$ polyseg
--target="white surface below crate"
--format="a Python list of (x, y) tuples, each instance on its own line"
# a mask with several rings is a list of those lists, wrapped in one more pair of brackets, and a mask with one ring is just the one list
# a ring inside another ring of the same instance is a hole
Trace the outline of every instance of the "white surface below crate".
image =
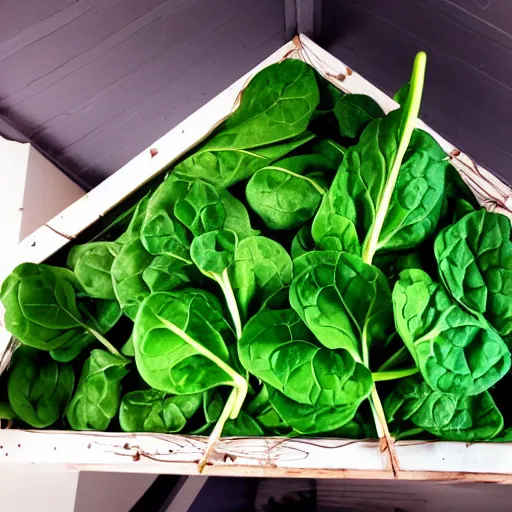
[[(242, 78), (180, 124), (99, 186), (27, 238), (17, 249), (14, 262), (43, 261), (133, 192), (209, 134), (218, 124), (236, 108), (239, 95), (251, 76), (266, 66), (287, 58), (301, 59), (314, 67), (326, 78), (345, 92), (366, 94), (374, 98), (386, 112), (397, 108), (397, 104), (385, 94), (306, 37), (301, 35), (281, 48)], [(48, 465), (76, 470), (95, 470), (158, 473), (197, 474), (196, 464), (203, 453), (206, 438), (182, 435), (0, 430), (0, 472), (19, 465)], [(378, 440), (361, 441), (334, 439), (241, 438), (223, 438), (217, 445), (204, 471), (204, 475), (284, 476), (341, 478), (394, 478), (387, 454), (380, 452)], [(395, 478), (462, 481), (512, 482), (512, 444), (407, 441), (395, 443), (401, 468)], [(419, 120), (418, 126), (432, 134), (483, 205), (488, 209), (512, 217), (512, 193), (510, 189)]]

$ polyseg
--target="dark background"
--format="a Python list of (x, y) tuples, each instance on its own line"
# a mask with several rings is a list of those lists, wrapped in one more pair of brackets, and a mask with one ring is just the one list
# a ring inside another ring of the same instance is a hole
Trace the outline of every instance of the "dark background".
[(507, 182), (512, 181), (511, 125), (512, 121), (512, 3), (508, 0), (87, 0), (0, 0), (0, 133), (8, 138), (30, 141), (86, 189), (102, 181), (284, 43), (294, 28), (289, 6), (295, 2), (316, 7), (313, 38), (339, 58), (388, 93), (393, 93), (408, 78), (415, 51), (425, 49), (430, 57), (422, 117), (430, 125)]

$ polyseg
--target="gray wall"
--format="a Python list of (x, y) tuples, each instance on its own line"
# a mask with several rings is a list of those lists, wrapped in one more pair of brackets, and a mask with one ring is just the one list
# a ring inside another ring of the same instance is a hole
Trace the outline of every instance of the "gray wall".
[[(12, 138), (29, 139), (82, 185), (93, 186), (113, 172), (285, 42), (284, 0), (0, 0), (0, 133)], [(348, 64), (391, 94), (408, 78), (413, 57), (418, 48), (429, 53), (427, 84), (422, 117), (441, 133), (507, 181), (512, 181), (512, 145), (509, 141), (512, 124), (512, 0), (323, 0), (323, 28), (319, 41)]]
[(415, 52), (423, 48), (428, 54), (427, 80), (421, 117), (435, 129), (487, 167), (510, 183), (512, 177), (512, 0), (324, 0), (324, 36), (332, 39), (329, 50), (388, 93), (394, 93), (408, 78)]
[(12, 138), (29, 139), (69, 174), (86, 186), (93, 186), (116, 170), (284, 43), (284, 7), (279, 0), (0, 0), (0, 132)]

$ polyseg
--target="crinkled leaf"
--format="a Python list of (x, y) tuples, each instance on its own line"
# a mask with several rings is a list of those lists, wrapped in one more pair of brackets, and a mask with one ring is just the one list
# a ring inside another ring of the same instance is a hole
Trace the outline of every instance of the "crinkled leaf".
[(45, 428), (55, 423), (63, 414), (67, 404), (73, 392), (74, 384), (74, 373), (71, 365), (56, 363), (45, 354), (28, 347), (20, 347), (15, 354), (7, 385), (9, 401), (17, 417), (32, 427)]
[(74, 395), (66, 410), (66, 417), (73, 430), (98, 430), (102, 431), (107, 429), (112, 419), (117, 414), (120, 401), (121, 381), (127, 373), (126, 365), (129, 362), (102, 350), (94, 349), (84, 365), (78, 385)]
[(290, 291), (290, 303), (295, 310), (321, 343), (331, 349), (343, 348), (349, 351), (356, 360), (361, 360), (361, 352), (365, 344), (369, 345), (378, 340), (383, 341), (388, 337), (392, 322), (392, 311), (391, 296), (385, 276), (376, 267), (364, 263), (360, 257), (352, 254), (323, 251), (314, 251), (301, 256), (294, 261), (294, 278)]
[(465, 216), (453, 225), (442, 231), (435, 240), (435, 253), (442, 279), (452, 296), (460, 303), (476, 314), (481, 315), (504, 337), (510, 337), (512, 333), (512, 248), (510, 219), (500, 214), (479, 210)]
[(123, 396), (120, 407), (119, 418), (121, 429), (128, 432), (156, 432), (169, 433), (178, 432), (184, 429), (188, 421), (202, 405), (202, 394), (181, 395), (168, 395), (164, 392), (148, 389), (149, 390), (133, 391)]
[(303, 323), (295, 311), (289, 310), (266, 310), (254, 315), (244, 328), (242, 337), (239, 341), (239, 353), (242, 364), (250, 373), (284, 394), (293, 401), (318, 407), (334, 407), (357, 403), (368, 396), (373, 388), (372, 375), (364, 365), (355, 362), (352, 356), (345, 350), (336, 351), (327, 349), (318, 343), (312, 333)]
[(270, 229), (277, 230), (291, 229), (300, 226), (313, 217), (327, 188), (322, 183), (322, 174), (331, 171), (330, 161), (319, 155), (309, 155), (289, 157), (262, 168), (253, 175), (247, 185), (246, 194), (249, 205), (263, 220)]
[(424, 378), (432, 389), (461, 396), (480, 394), (491, 387), (509, 371), (511, 363), (510, 353), (501, 337), (494, 330), (464, 310), (455, 303), (441, 285), (436, 283), (422, 270), (406, 270), (401, 274), (393, 292), (393, 302), (396, 327), (402, 339), (414, 358)]
[(114, 242), (93, 242), (91, 243), (74, 246), (69, 252), (67, 260), (67, 266), (73, 271), (84, 290), (88, 296), (99, 299), (112, 300), (116, 299), (112, 283), (111, 268), (115, 258), (122, 246), (121, 244)]

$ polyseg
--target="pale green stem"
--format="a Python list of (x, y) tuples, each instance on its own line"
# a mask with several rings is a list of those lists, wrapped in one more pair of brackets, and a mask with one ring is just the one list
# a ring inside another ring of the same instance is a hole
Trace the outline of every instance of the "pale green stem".
[(247, 394), (248, 386), (247, 381), (240, 375), (236, 372), (225, 362), (216, 355), (192, 338), (184, 331), (171, 322), (159, 316), (157, 316), (164, 326), (180, 337), (200, 354), (209, 359), (231, 377), (235, 389), (236, 399), (230, 413), (231, 419), (235, 419), (238, 415)]
[(419, 434), (420, 434), (424, 433), (424, 429), (420, 428), (412, 428), (396, 435), (396, 439), (399, 440), (409, 438), (414, 438)]
[(367, 239), (364, 245), (362, 257), (366, 263), (371, 264), (378, 245), (379, 240), (391, 199), (396, 183), (401, 164), (409, 145), (412, 134), (416, 124), (420, 106), (423, 88), (426, 63), (426, 54), (420, 51), (416, 56), (412, 70), (410, 90), (407, 100), (406, 113), (405, 121), (401, 127), (400, 139), (396, 154), (392, 162), (388, 176), (375, 216), (374, 222)]
[(326, 191), (312, 179), (302, 175), (295, 173), (294, 172), (284, 168), (276, 166), (268, 166), (264, 168), (266, 169), (270, 169), (279, 171), (290, 175), (308, 182), (309, 183), (322, 195), (324, 195)]
[(407, 377), (419, 373), (419, 368), (415, 367), (411, 368), (399, 370), (383, 372), (376, 372), (372, 373), (372, 377), (374, 382), (394, 380)]
[(212, 277), (216, 280), (221, 288), (226, 300), (227, 306), (232, 318), (234, 324), (235, 330), (235, 334), (238, 341), (242, 335), (242, 324), (239, 312), (237, 303), (230, 282), (227, 269), (225, 269), (220, 276), (212, 273)]
[(198, 470), (201, 474), (215, 445), (220, 437), (226, 421), (229, 419), (236, 399), (237, 391), (235, 387), (230, 394), (223, 410), (212, 432), (209, 437), (205, 450), (198, 464)]
[(130, 360), (126, 358), (103, 336), (103, 335), (94, 329), (84, 324), (81, 325), (89, 332), (101, 343), (102, 343), (109, 352), (123, 360), (128, 361)]

